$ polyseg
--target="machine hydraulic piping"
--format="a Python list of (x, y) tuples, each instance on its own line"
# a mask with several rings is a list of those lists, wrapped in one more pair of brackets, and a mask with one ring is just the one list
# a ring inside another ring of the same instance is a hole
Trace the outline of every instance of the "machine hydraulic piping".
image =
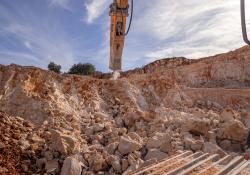
[(244, 41), (249, 45), (250, 45), (250, 40), (249, 42), (246, 26), (246, 21), (245, 8), (246, 10), (245, 5), (245, 0), (241, 0), (241, 18), (242, 32)]

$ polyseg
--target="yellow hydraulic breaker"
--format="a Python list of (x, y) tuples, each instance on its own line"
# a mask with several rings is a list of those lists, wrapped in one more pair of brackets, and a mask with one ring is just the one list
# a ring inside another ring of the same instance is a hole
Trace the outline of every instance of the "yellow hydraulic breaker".
[(128, 16), (128, 8), (129, 10), (128, 0), (114, 0), (114, 1), (110, 6), (111, 25), (110, 28), (110, 57), (109, 68), (114, 71), (118, 71), (121, 70), (122, 60), (122, 55), (125, 41), (126, 29), (126, 19)]

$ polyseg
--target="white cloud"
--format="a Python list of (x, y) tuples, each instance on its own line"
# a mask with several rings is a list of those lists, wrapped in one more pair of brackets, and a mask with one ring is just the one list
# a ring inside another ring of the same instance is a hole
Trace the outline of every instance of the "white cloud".
[(32, 61), (39, 62), (42, 60), (38, 60), (40, 59), (30, 54), (25, 53), (23, 52), (7, 51), (0, 51), (0, 55), (5, 57), (5, 59), (14, 59), (18, 57), (20, 60), (25, 61), (23, 60)]
[(85, 5), (87, 12), (86, 22), (88, 23), (92, 23), (100, 16), (106, 11), (109, 5), (110, 3), (111, 5), (112, 0), (90, 0), (89, 2), (85, 4)]
[[(31, 50), (31, 54), (35, 55), (41, 60), (43, 60), (44, 64), (48, 63), (50, 61), (54, 61), (59, 64), (65, 65), (69, 65), (73, 64), (75, 58), (74, 51), (70, 42), (69, 43), (70, 40), (66, 38), (61, 31), (50, 29), (46, 27), (44, 28), (33, 26), (15, 23), (13, 23), (4, 28), (6, 32), (6, 33), (16, 37), (17, 38), (22, 41), (23, 40), (25, 44), (25, 46)], [(32, 43), (32, 47), (31, 45), (30, 43)]]
[(71, 10), (70, 5), (69, 7), (70, 1), (71, 0), (48, 0), (51, 6), (53, 6), (63, 8), (69, 10)]
[[(135, 18), (130, 35), (127, 38), (126, 52), (130, 52), (125, 54), (130, 55), (130, 53), (136, 54), (135, 50), (140, 53), (139, 58), (135, 58), (137, 61), (144, 58), (147, 63), (156, 59), (177, 56), (185, 56), (189, 58), (197, 58), (216, 54), (238, 48), (244, 45), (241, 34), (240, 15), (239, 2), (234, 0), (188, 0), (190, 1), (182, 0), (146, 0), (148, 1), (138, 0), (135, 3)], [(123, 58), (128, 60), (131, 58)], [(147, 39), (145, 43), (145, 38)]]
[(32, 49), (31, 43), (29, 41), (25, 41), (24, 44), (28, 49)]

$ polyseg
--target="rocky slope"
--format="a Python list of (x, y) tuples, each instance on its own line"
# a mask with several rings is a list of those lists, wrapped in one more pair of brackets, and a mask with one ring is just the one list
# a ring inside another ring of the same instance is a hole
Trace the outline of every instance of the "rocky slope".
[(101, 174), (127, 174), (141, 167), (172, 155), (181, 150), (187, 150), (217, 153), (223, 156), (227, 154), (242, 154), (248, 159), (250, 142), (249, 134), (250, 122), (250, 47), (247, 46), (232, 52), (198, 60), (188, 60), (184, 58), (165, 59), (157, 61), (142, 68), (122, 73), (122, 78), (115, 81), (108, 79), (100, 79), (89, 77), (62, 75), (32, 67), (23, 67), (15, 65), (0, 66), (0, 117), (1, 122), (0, 147), (0, 174), (44, 174), (70, 174), (74, 175)]

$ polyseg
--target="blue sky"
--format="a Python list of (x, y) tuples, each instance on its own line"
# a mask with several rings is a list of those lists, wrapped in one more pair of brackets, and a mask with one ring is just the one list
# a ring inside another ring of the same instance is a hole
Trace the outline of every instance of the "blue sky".
[[(89, 62), (95, 65), (99, 71), (108, 71), (109, 47), (109, 24), (108, 7), (112, 0), (0, 0), (0, 64), (8, 64), (13, 63), (23, 65), (31, 65), (46, 68), (48, 63), (52, 61), (62, 65), (64, 72), (73, 64), (80, 62)], [(241, 32), (238, 0), (135, 0), (135, 10), (134, 19), (130, 34), (127, 38), (123, 59), (123, 69), (125, 70), (142, 66), (157, 59), (176, 56), (184, 56), (188, 58), (196, 58), (213, 55), (219, 53), (226, 52), (243, 46)]]

